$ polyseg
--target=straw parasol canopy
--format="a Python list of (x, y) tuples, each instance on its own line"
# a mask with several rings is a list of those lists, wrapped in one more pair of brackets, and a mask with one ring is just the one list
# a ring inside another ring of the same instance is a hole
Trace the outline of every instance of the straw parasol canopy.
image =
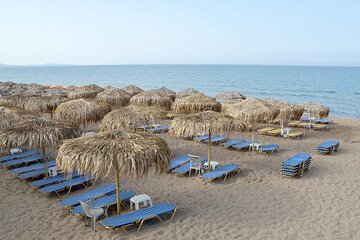
[(122, 90), (128, 93), (132, 96), (136, 95), (142, 92), (144, 92), (144, 90), (136, 86), (132, 85), (128, 85), (128, 86), (122, 88), (121, 90)]
[(163, 93), (167, 95), (172, 101), (175, 101), (176, 92), (173, 91), (163, 86), (163, 87), (156, 89), (156, 91), (162, 94)]
[(308, 103), (304, 103), (299, 106), (302, 106), (305, 110), (305, 111), (311, 114), (312, 115), (317, 116), (321, 118), (327, 117), (328, 116), (330, 112), (330, 108), (327, 106), (315, 103), (310, 102)]
[(69, 92), (68, 93), (68, 98), (71, 99), (90, 98), (95, 98), (97, 94), (103, 91), (104, 91), (104, 89), (94, 84), (90, 84), (92, 85), (87, 85), (78, 87), (76, 90)]
[(250, 98), (252, 99), (247, 99), (243, 101), (227, 105), (225, 112), (229, 115), (235, 118), (251, 124), (256, 123), (269, 122), (275, 119), (278, 115), (280, 111), (272, 105), (262, 100), (254, 98)]
[(201, 92), (193, 88), (189, 88), (185, 89), (181, 91), (176, 93), (176, 99), (179, 99), (184, 98), (190, 96), (194, 94), (201, 93)]
[(105, 115), (103, 119), (100, 124), (100, 131), (104, 132), (105, 131), (115, 130), (118, 129), (134, 131), (138, 127), (142, 125), (147, 125), (152, 123), (156, 120), (163, 119), (166, 117), (166, 112), (162, 110), (158, 107), (144, 107), (132, 106), (128, 106), (123, 108), (114, 110)]
[(4, 107), (0, 107), (0, 129), (2, 129), (22, 121), (27, 118), (32, 117), (33, 117), (38, 114), (31, 113), (25, 110), (21, 109)]
[(3, 97), (0, 101), (0, 105), (3, 106), (16, 108), (20, 108), (24, 109), (24, 106), (31, 97), (35, 97), (38, 95), (31, 94), (27, 94), (23, 93), (21, 94), (16, 94)]
[(15, 125), (10, 126), (0, 132), (0, 146), (5, 148), (9, 148), (21, 146), (28, 146), (33, 149), (42, 149), (43, 156), (44, 160), (44, 171), (46, 177), (47, 175), (47, 171), (46, 148), (57, 148), (64, 139), (67, 139), (80, 137), (81, 133), (79, 129), (73, 125), (64, 123), (60, 123), (54, 120), (47, 119), (42, 117), (38, 118), (33, 117), (19, 123)]
[(121, 106), (123, 107), (124, 106), (128, 105), (130, 100), (131, 96), (130, 94), (120, 89), (116, 88), (110, 88), (108, 89), (103, 91), (97, 94), (96, 98), (100, 100), (108, 103), (112, 105)]
[(174, 104), (174, 112), (177, 113), (191, 113), (200, 112), (206, 110), (210, 110), (220, 112), (221, 110), (221, 103), (217, 102), (214, 98), (209, 97), (201, 93), (198, 93), (191, 95), (182, 99), (177, 99)]
[(173, 102), (168, 96), (167, 94), (159, 92), (160, 91), (154, 90), (149, 90), (144, 92), (143, 92), (136, 95), (131, 98), (130, 103), (130, 104), (134, 105), (145, 106), (158, 106), (166, 110), (170, 109)]
[(203, 112), (197, 113), (176, 117), (172, 122), (169, 131), (170, 135), (181, 138), (192, 138), (201, 135), (208, 134), (210, 140), (208, 146), (208, 166), (210, 166), (211, 156), (211, 136), (212, 132), (221, 133), (225, 132), (229, 132), (233, 130), (238, 129), (244, 130), (247, 126), (246, 124), (236, 120), (230, 116), (226, 115), (222, 113), (211, 111), (207, 111)]
[(86, 131), (86, 123), (100, 121), (107, 113), (111, 111), (111, 107), (106, 103), (98, 101), (86, 99), (76, 99), (78, 100), (73, 100), (60, 104), (57, 108), (55, 112), (57, 119), (61, 121), (71, 122), (77, 124), (83, 124), (84, 132)]
[(160, 138), (146, 134), (127, 133), (120, 130), (105, 132), (90, 136), (85, 136), (77, 139), (67, 140), (63, 143), (59, 150), (57, 158), (57, 162), (60, 168), (67, 172), (71, 172), (76, 170), (81, 174), (87, 174), (92, 175), (98, 178), (110, 176), (115, 173), (116, 179), (117, 201), (117, 213), (120, 214), (120, 174), (131, 176), (137, 176), (141, 177), (145, 175), (152, 169), (159, 173), (163, 172), (168, 168), (171, 152), (166, 142)]
[(51, 118), (52, 118), (54, 110), (62, 103), (68, 100), (65, 98), (53, 96), (31, 96), (33, 97), (29, 97), (27, 101), (24, 105), (24, 109), (31, 111), (39, 111), (42, 113), (46, 112), (51, 114)]
[(223, 92), (214, 97), (219, 102), (225, 102), (237, 100), (245, 100), (246, 98), (245, 96), (238, 92), (234, 91), (230, 91), (226, 92)]
[(303, 114), (304, 110), (304, 109), (302, 106), (293, 104), (286, 102), (272, 100), (266, 102), (268, 103), (279, 109), (279, 113), (277, 117), (276, 117), (274, 121), (276, 122), (281, 121), (292, 119), (296, 120), (300, 119)]

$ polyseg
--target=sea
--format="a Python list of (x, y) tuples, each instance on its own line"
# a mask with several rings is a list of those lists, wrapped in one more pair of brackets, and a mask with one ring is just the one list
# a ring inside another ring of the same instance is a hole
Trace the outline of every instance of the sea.
[(313, 102), (328, 105), (331, 109), (331, 116), (360, 119), (360, 67), (292, 66), (248, 65), (96, 65), (92, 66), (4, 66), (0, 67), (0, 82), (10, 81), (20, 83), (33, 83), (57, 85), (84, 85), (93, 83), (104, 87), (109, 85), (121, 88), (129, 84), (133, 84), (144, 89), (152, 89), (164, 86), (175, 91), (180, 91), (187, 88), (194, 88), (212, 96), (224, 91), (237, 91), (248, 97), (270, 98), (287, 101), (292, 103)]

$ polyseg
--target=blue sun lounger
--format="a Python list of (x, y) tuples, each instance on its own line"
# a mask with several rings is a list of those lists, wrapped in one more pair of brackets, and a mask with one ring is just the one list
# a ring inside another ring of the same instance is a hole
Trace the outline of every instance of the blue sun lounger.
[[(23, 180), (27, 180), (32, 178), (36, 178), (41, 176), (44, 175), (44, 169), (40, 169), (32, 171), (31, 171), (19, 174), (17, 177), (18, 178)], [(49, 165), (48, 165), (48, 167), (53, 167)], [(56, 166), (56, 164), (52, 165), (55, 166)], [(42, 165), (44, 164), (42, 163), (41, 163)]]
[[(44, 163), (37, 163), (35, 164), (30, 165), (23, 167), (16, 168), (9, 170), (13, 173), (16, 174), (20, 174), (32, 171), (42, 169), (43, 171), (44, 167)], [(49, 160), (47, 163), (47, 167), (51, 167), (56, 165), (56, 161), (54, 160)]]
[(318, 153), (321, 154), (331, 154), (337, 150), (338, 149), (340, 144), (339, 141), (335, 140), (331, 140), (329, 141), (323, 142), (323, 143), (318, 145), (317, 150)]
[[(184, 164), (177, 168), (173, 169), (173, 172), (177, 174), (178, 175), (184, 175), (190, 172), (190, 169), (195, 166), (199, 164), (196, 162), (188, 162)], [(207, 161), (207, 158), (205, 157), (200, 159), (200, 163), (203, 164)]]
[(228, 148), (232, 147), (232, 146), (240, 143), (246, 141), (244, 138), (236, 138), (238, 139), (234, 139), (226, 142), (221, 143), (222, 146), (226, 148)]
[[(250, 146), (252, 143), (252, 141), (246, 141), (242, 142), (238, 144), (232, 146), (232, 148), (239, 150), (249, 150)], [(256, 141), (254, 141), (254, 143), (259, 143)]]
[(323, 124), (331, 124), (333, 121), (330, 119), (323, 118), (321, 119), (314, 119), (315, 124), (316, 123)]
[(162, 221), (161, 216), (165, 214), (172, 213), (170, 221), (174, 218), (177, 208), (176, 204), (170, 203), (160, 203), (147, 208), (140, 209), (135, 211), (120, 215), (109, 217), (99, 222), (108, 229), (120, 228), (127, 233), (125, 228), (128, 226), (133, 225), (137, 223), (140, 223), (138, 230), (139, 231), (143, 225), (144, 221), (155, 218)]
[(33, 155), (39, 154), (39, 151), (37, 150), (28, 150), (30, 151), (26, 151), (21, 153), (17, 153), (12, 155), (8, 155), (0, 157), (0, 162), (1, 162), (17, 159)]
[(76, 172), (71, 173), (73, 174), (67, 174), (65, 175), (62, 173), (55, 176), (42, 179), (34, 181), (29, 183), (30, 186), (37, 188), (43, 187), (47, 185), (59, 183), (67, 180), (72, 179), (79, 177), (79, 174)]
[(85, 187), (87, 186), (84, 184), (94, 179), (94, 177), (92, 176), (80, 176), (78, 177), (69, 179), (59, 183), (41, 188), (38, 191), (44, 194), (49, 195), (53, 193), (57, 194), (60, 197), (59, 192), (66, 189), (69, 189), (68, 193), (70, 193), (72, 187), (79, 185), (83, 185)]
[(79, 205), (79, 201), (83, 201), (84, 202), (93, 199), (101, 197), (108, 194), (113, 193), (116, 191), (116, 187), (115, 183), (109, 183), (111, 184), (106, 184), (104, 185), (88, 191), (82, 194), (75, 196), (70, 197), (65, 199), (60, 202), (59, 201), (59, 205), (66, 208), (66, 209), (70, 209), (74, 207), (75, 206)]
[[(93, 201), (89, 201), (86, 203), (92, 207), (99, 207), (104, 208), (107, 210), (105, 212), (107, 213), (108, 208), (111, 206), (116, 204), (117, 202), (116, 193), (114, 193), (114, 194), (102, 196)], [(135, 196), (135, 193), (131, 191), (121, 191), (120, 194), (120, 201), (124, 201), (128, 200), (132, 197)], [(71, 211), (72, 214), (77, 215), (83, 215), (84, 213), (84, 211), (81, 205), (76, 205)]]
[(261, 147), (259, 151), (263, 153), (266, 153), (271, 154), (275, 152), (279, 149), (279, 145), (275, 144), (267, 144), (269, 145), (265, 145), (261, 146)]
[[(0, 163), (3, 166), (8, 168), (19, 165), (23, 164), (27, 164), (31, 162), (38, 162), (43, 159), (43, 155), (42, 154), (38, 154), (38, 155), (27, 156), (27, 157), (17, 159), (4, 162)], [(47, 158), (47, 155), (46, 156)]]
[(190, 161), (191, 159), (191, 157), (187, 155), (181, 155), (179, 156), (178, 156), (174, 159), (170, 161), (169, 167), (168, 169), (169, 171), (179, 167), (180, 166)]
[(236, 164), (226, 164), (228, 165), (221, 166), (210, 172), (205, 173), (200, 177), (204, 180), (211, 181), (224, 177), (224, 182), (229, 174), (235, 172), (238, 174), (240, 171), (240, 166)]
[(311, 157), (311, 155), (307, 153), (299, 153), (288, 159), (284, 161), (283, 160), (281, 171), (282, 175), (295, 177), (298, 176), (302, 176), (303, 172), (308, 170), (310, 165)]
[[(213, 137), (211, 138), (211, 142), (212, 144), (216, 143), (219, 143), (227, 140), (229, 138), (226, 136), (215, 136), (217, 137)], [(207, 143), (209, 142), (209, 138), (206, 139), (201, 142)]]
[[(202, 136), (198, 136), (200, 137), (193, 138), (193, 140), (197, 141), (201, 141), (200, 142), (205, 140), (209, 138), (209, 135), (204, 135)], [(210, 136), (213, 138), (214, 138), (220, 135), (215, 134)]]

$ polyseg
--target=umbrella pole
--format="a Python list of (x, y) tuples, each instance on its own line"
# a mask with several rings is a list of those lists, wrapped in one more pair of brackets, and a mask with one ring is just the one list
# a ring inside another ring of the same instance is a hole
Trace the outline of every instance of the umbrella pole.
[(210, 167), (211, 159), (211, 128), (209, 128), (209, 132), (208, 136), (209, 134), (208, 143), (208, 172), (212, 171), (211, 170), (211, 165)]
[(116, 168), (116, 173), (115, 171), (116, 179), (116, 188), (117, 210), (117, 215), (120, 215), (121, 210), (120, 193), (120, 174), (118, 168)]
[(83, 123), (84, 135), (86, 132), (86, 124), (85, 119)]
[(48, 176), (47, 161), (45, 149), (45, 147), (46, 146), (42, 145), (42, 150), (44, 165), (44, 172), (46, 179)]
[(53, 119), (53, 111), (52, 110), (50, 111), (51, 119)]
[(254, 138), (254, 123), (252, 126), (252, 149), (253, 155), (255, 153)]

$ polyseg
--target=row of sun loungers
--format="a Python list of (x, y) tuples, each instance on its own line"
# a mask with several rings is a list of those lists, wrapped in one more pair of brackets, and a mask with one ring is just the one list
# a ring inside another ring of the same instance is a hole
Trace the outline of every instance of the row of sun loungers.
[[(252, 141), (247, 141), (243, 138), (238, 138), (230, 140), (229, 139), (228, 137), (215, 134), (213, 136), (212, 134), (211, 142), (213, 143), (217, 143), (226, 148), (238, 150), (251, 150)], [(280, 148), (277, 144), (270, 144), (268, 145), (263, 145), (259, 147), (258, 152), (271, 154), (275, 152)], [(208, 135), (205, 135), (194, 138), (194, 140), (199, 142), (208, 143), (209, 141), (209, 137)], [(259, 143), (259, 142), (255, 140), (254, 143)], [(183, 157), (186, 158), (186, 156)]]
[(169, 130), (170, 126), (168, 125), (160, 125), (157, 124), (153, 125), (143, 125), (138, 127), (138, 129), (143, 129), (141, 130), (147, 131), (151, 133), (160, 133), (167, 132)]
[(340, 144), (339, 141), (335, 140), (329, 140), (331, 141), (327, 141), (319, 145), (318, 144), (317, 151), (320, 154), (331, 154), (338, 150)]
[[(78, 195), (64, 199), (59, 204), (69, 210), (75, 215), (84, 215), (84, 211), (80, 205), (80, 201), (87, 201), (87, 204), (93, 207), (105, 208), (106, 218), (101, 221), (101, 224), (107, 228), (120, 228), (126, 231), (125, 227), (139, 223), (139, 230), (145, 221), (151, 218), (156, 218), (160, 219), (165, 214), (172, 213), (171, 220), (174, 216), (177, 208), (175, 204), (169, 203), (163, 203), (127, 213), (114, 217), (107, 218), (107, 211), (109, 207), (115, 205), (117, 200), (116, 195), (115, 183), (110, 183)], [(35, 188), (41, 193), (46, 195), (55, 194), (59, 196), (61, 191), (67, 190), (69, 194), (73, 187), (81, 185), (85, 187), (89, 183), (93, 181), (95, 177), (89, 176), (82, 176), (75, 172), (66, 175), (62, 173), (47, 178), (39, 179), (44, 172), (44, 162), (33, 163), (43, 159), (43, 155), (36, 151), (31, 150), (20, 153), (0, 157), (2, 166), (7, 167), (20, 166), (9, 170), (20, 179), (39, 178), (29, 183), (29, 185)], [(129, 201), (131, 197), (135, 196), (135, 193), (131, 191), (120, 191), (120, 202)], [(50, 160), (46, 163), (48, 167), (56, 166), (55, 160)], [(181, 164), (179, 160), (177, 165)]]
[(311, 159), (311, 155), (307, 153), (299, 153), (292, 157), (284, 161), (283, 160), (281, 171), (282, 175), (290, 177), (301, 177), (306, 170), (307, 172), (310, 166)]
[(328, 128), (328, 124), (320, 123), (313, 123), (297, 121), (292, 121), (288, 123), (287, 126), (292, 127), (296, 127), (308, 129), (319, 130), (327, 130)]
[[(281, 136), (281, 130), (280, 128), (266, 127), (267, 128), (258, 129), (257, 132), (264, 135), (275, 136)], [(294, 131), (296, 132), (292, 132), (282, 135), (285, 137), (283, 138), (294, 139), (299, 139), (305, 137), (305, 133), (304, 132)]]

